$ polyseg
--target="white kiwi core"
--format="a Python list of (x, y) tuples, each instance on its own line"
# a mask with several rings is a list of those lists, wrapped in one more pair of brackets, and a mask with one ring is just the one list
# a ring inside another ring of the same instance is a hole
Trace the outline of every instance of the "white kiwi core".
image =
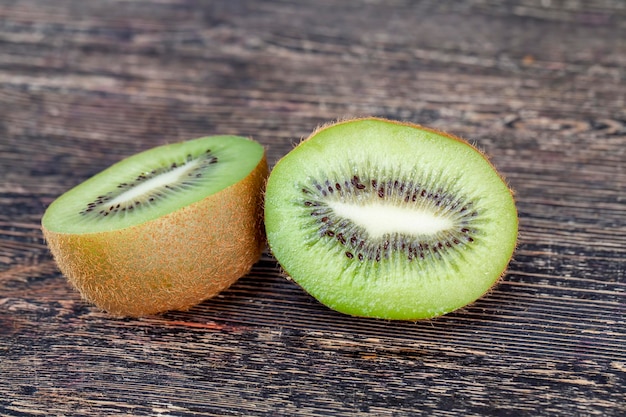
[(378, 202), (372, 202), (365, 205), (339, 201), (328, 201), (329, 207), (339, 216), (348, 219), (365, 229), (372, 238), (382, 237), (386, 234), (402, 233), (415, 236), (426, 235), (434, 235), (454, 227), (454, 222), (446, 217), (440, 216), (427, 210), (418, 210), (414, 208), (400, 207), (390, 204), (385, 204)]
[(158, 175), (145, 181), (117, 196), (108, 203), (110, 205), (114, 205), (127, 202), (132, 201), (148, 193), (153, 190), (170, 184), (174, 184), (187, 175), (197, 167), (199, 161), (197, 159), (183, 165)]

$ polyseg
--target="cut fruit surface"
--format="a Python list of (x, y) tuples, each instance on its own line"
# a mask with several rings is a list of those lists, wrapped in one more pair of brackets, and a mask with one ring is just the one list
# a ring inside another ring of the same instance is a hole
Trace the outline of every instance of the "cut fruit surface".
[(299, 285), (325, 305), (346, 314), (391, 319), (417, 319), (435, 317), (469, 304), (489, 290), (504, 272), (514, 250), (517, 236), (517, 213), (511, 191), (494, 168), (482, 154), (464, 141), (446, 134), (410, 124), (372, 118), (337, 123), (318, 130), (277, 163), (268, 180), (265, 199), (265, 226), (270, 249), (283, 268)]
[(214, 136), (154, 148), (128, 158), (99, 173), (61, 196), (48, 207), (42, 219), (42, 231), (60, 269), (85, 298), (113, 314), (123, 316), (138, 316), (176, 309), (186, 309), (222, 291), (247, 272), (258, 259), (264, 244), (262, 221), (262, 193), (268, 170), (263, 147), (252, 140), (234, 136)]
[(44, 226), (48, 229), (66, 233), (91, 233), (103, 231), (117, 230), (155, 219), (198, 201), (242, 180), (256, 167), (263, 156), (263, 149), (259, 144), (243, 138), (223, 136), (213, 136), (154, 148), (135, 155), (120, 162), (80, 184), (54, 201), (43, 217)]

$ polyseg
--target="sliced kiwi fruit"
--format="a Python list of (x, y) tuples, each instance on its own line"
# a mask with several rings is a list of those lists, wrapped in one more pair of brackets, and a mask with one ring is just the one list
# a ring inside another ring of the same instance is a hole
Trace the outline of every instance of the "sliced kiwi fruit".
[(516, 244), (518, 225), (517, 213), (511, 190), (483, 154), (466, 142), (451, 135), (412, 124), (373, 118), (365, 118), (340, 122), (320, 128), (280, 160), (273, 169), (268, 180), (265, 197), (265, 224), (269, 248), (284, 270), (297, 284), (326, 306), (346, 314), (387, 319), (414, 320), (436, 317), (470, 304), (488, 291), (502, 276), (512, 256)]
[(249, 139), (235, 136), (212, 136), (154, 148), (124, 159), (60, 196), (47, 209), (42, 219), (42, 229), (47, 243), (60, 269), (85, 298), (116, 316), (140, 316), (172, 310), (184, 310), (219, 293), (247, 273), (259, 258), (265, 243), (262, 222), (262, 194), (268, 170), (263, 146)]

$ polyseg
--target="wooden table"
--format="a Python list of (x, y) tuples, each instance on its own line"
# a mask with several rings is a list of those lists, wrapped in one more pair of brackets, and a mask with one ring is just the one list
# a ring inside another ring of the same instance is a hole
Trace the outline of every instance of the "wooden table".
[[(111, 1), (56, 0), (0, 0), (0, 415), (139, 415), (162, 416), (234, 415), (433, 416), (626, 416), (626, 108), (626, 11), (623, 0), (566, 1), (562, 0), (382, 1), (125, 0)], [(250, 135), (266, 146), (271, 165), (320, 124), (340, 118), (373, 115), (416, 122), (462, 136), (484, 149), (515, 190), (520, 218), (519, 248), (499, 287), (473, 305), (441, 318), (414, 323), (352, 318), (324, 308), (282, 275), (275, 260), (267, 252), (249, 274), (221, 295), (190, 310), (136, 319), (115, 319), (82, 301), (55, 266), (39, 231), (40, 218), (47, 205), (64, 191), (122, 158), (156, 145), (214, 134)]]

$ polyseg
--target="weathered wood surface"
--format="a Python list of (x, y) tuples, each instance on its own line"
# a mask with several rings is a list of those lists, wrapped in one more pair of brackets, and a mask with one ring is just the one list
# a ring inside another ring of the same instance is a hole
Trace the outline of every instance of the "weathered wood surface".
[[(33, 0), (0, 0), (0, 410), (2, 415), (254, 415), (611, 416), (626, 415), (626, 334), (625, 315), (626, 261), (626, 9), (622, 0), (568, 1), (564, 0), (382, 1), (244, 1), (140, 0), (133, 1)], [(276, 263), (268, 254), (229, 291), (190, 310), (140, 319), (114, 319), (81, 301), (53, 264), (39, 230), (39, 220), (47, 204), (70, 187), (125, 156), (156, 145), (211, 134), (249, 135), (266, 144), (271, 164), (320, 123), (354, 115), (375, 115), (417, 122), (466, 137), (486, 151), (516, 191), (521, 225), (518, 252), (501, 284), (492, 293), (463, 310), (435, 320), (413, 323), (349, 318), (322, 307), (280, 274)]]

